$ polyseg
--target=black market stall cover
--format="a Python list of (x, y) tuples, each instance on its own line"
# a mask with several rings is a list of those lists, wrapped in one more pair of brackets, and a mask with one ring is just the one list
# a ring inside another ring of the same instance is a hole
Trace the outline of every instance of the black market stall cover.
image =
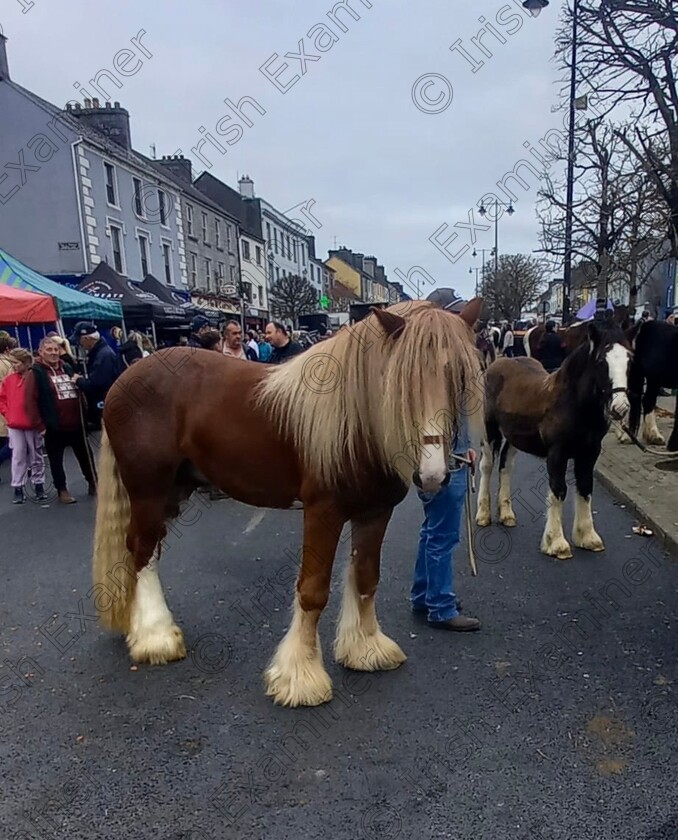
[(118, 301), (122, 306), (124, 320), (130, 324), (146, 325), (153, 323), (158, 325), (183, 323), (186, 316), (181, 307), (161, 300), (158, 296), (143, 289), (141, 285), (125, 278), (120, 275), (106, 263), (102, 261), (92, 273), (79, 284), (78, 289), (97, 298)]
[(152, 275), (148, 274), (140, 285), (142, 290), (157, 297), (162, 303), (176, 313), (174, 318), (178, 324), (188, 325), (197, 312), (194, 307), (171, 288), (164, 285), (156, 278)]

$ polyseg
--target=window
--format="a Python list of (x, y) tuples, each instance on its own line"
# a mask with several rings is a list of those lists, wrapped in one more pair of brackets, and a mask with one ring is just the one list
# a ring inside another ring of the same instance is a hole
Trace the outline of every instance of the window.
[(108, 163), (104, 163), (106, 187), (107, 201), (109, 205), (117, 206), (117, 194), (116, 187), (115, 170), (114, 166)]
[(289, 233), (287, 236), (287, 253), (288, 259), (292, 260), (292, 255), (290, 239)]
[(251, 260), (250, 247), (250, 243), (244, 239), (242, 242), (243, 259), (247, 260)]
[(165, 278), (167, 285), (173, 285), (172, 274), (171, 244), (165, 242), (162, 246)]
[(234, 266), (231, 265), (229, 274), (230, 274), (230, 282), (233, 286), (235, 283), (235, 270)]
[(306, 265), (306, 256), (305, 249), (303, 243), (300, 243), (301, 250), (302, 260), (303, 265)]
[(205, 266), (206, 286), (208, 290), (212, 290), (212, 262), (210, 258), (205, 258)]
[(193, 209), (192, 205), (188, 204), (186, 206), (186, 221), (187, 235), (192, 236), (194, 235), (194, 216)]
[(142, 195), (142, 184), (141, 180), (137, 178), (133, 178), (134, 200), (134, 208), (136, 215), (143, 218), (144, 217)]
[(278, 246), (278, 234), (277, 229), (274, 229), (274, 250), (277, 255), (279, 253)]
[(275, 272), (276, 270), (276, 281), (279, 281), (280, 279), (280, 271), (279, 267), (276, 267)]
[(215, 245), (217, 248), (221, 248), (221, 235), (220, 220), (215, 218)]
[(142, 277), (145, 278), (150, 273), (149, 268), (148, 253), (149, 255), (148, 241), (148, 237), (140, 234), (138, 238), (142, 273)]
[(257, 265), (261, 266), (262, 262), (262, 251), (260, 246), (255, 246), (256, 261)]
[(208, 219), (207, 214), (203, 212), (201, 215), (202, 224), (201, 222), (202, 234), (202, 240), (204, 244), (208, 244), (207, 231)]
[(161, 225), (167, 227), (167, 212), (165, 195), (163, 191), (158, 190), (158, 198), (159, 216)]
[(110, 224), (110, 231), (113, 259), (113, 266), (118, 273), (123, 274), (124, 272), (122, 241), (122, 228)]
[(282, 275), (283, 279), (286, 279), (287, 275), (287, 273), (285, 269), (283, 267), (282, 271)]
[(220, 282), (224, 282), (223, 281), (225, 277), (225, 267), (223, 262), (219, 262), (218, 265), (218, 278)]
[(297, 242), (296, 238), (293, 242), (293, 260), (296, 264), (297, 260)]
[(267, 234), (267, 243), (269, 244), (269, 248), (270, 250), (271, 235), (271, 231), (270, 224), (268, 223), (266, 224)]
[(229, 253), (233, 253), (232, 244), (234, 240), (233, 236), (233, 232), (231, 226), (227, 224), (226, 227), (226, 248)]
[(191, 285), (194, 289), (197, 285), (198, 277), (198, 258), (196, 253), (191, 252), (190, 257), (190, 273)]

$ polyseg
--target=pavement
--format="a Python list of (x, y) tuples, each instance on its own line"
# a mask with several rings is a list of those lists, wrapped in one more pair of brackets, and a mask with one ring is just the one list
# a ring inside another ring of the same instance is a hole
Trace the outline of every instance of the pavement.
[[(634, 514), (638, 523), (650, 528), (667, 550), (678, 555), (678, 455), (662, 457), (655, 452), (665, 450), (663, 446), (652, 446), (654, 453), (645, 453), (632, 444), (620, 444), (612, 431), (603, 440), (603, 448), (596, 465), (596, 477), (611, 492), (615, 494)], [(675, 396), (658, 399), (657, 426), (667, 441), (673, 427), (676, 400)]]
[[(331, 644), (348, 544), (342, 541), (334, 572), (332, 597), (319, 629), (336, 699), (321, 708), (289, 710), (276, 707), (264, 695), (261, 673), (286, 627), (301, 536), (302, 513), (255, 510), (233, 502), (196, 499), (169, 539), (161, 570), (169, 603), (186, 636), (188, 659), (165, 667), (131, 666), (123, 642), (97, 627), (90, 587), (90, 547), (94, 507), (82, 481), (71, 481), (78, 505), (12, 505), (5, 464), (0, 489), (1, 766), (0, 836), (5, 840), (40, 838), (164, 840), (227, 840), (453, 838), (457, 840), (674, 840), (678, 835), (678, 770), (675, 747), (678, 718), (678, 566), (657, 540), (632, 535), (634, 517), (600, 486), (595, 486), (594, 515), (607, 551), (558, 562), (538, 552), (544, 517), (544, 470), (537, 460), (519, 455), (514, 476), (517, 528), (488, 527), (474, 536), (480, 574), (471, 578), (464, 545), (457, 554), (457, 590), (466, 610), (484, 623), (480, 633), (458, 634), (432, 630), (408, 613), (408, 591), (422, 509), (413, 492), (397, 509), (386, 537), (378, 606), (382, 627), (409, 655), (397, 671), (371, 674), (349, 673), (332, 661)], [(573, 493), (566, 503), (566, 534), (571, 530)]]

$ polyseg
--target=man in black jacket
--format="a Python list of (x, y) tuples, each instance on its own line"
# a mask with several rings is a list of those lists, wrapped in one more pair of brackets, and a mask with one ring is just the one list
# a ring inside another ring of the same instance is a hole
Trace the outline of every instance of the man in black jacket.
[(281, 364), (291, 358), (303, 352), (303, 347), (299, 344), (291, 339), (285, 326), (278, 322), (271, 322), (266, 326), (265, 335), (265, 339), (273, 346), (273, 351), (269, 360), (268, 364)]
[(556, 325), (554, 321), (550, 320), (545, 323), (545, 332), (538, 346), (537, 357), (549, 374), (558, 369), (562, 363), (565, 355), (561, 340), (555, 331)]
[(76, 343), (87, 352), (87, 376), (81, 376), (76, 374), (73, 379), (78, 389), (84, 392), (87, 399), (90, 424), (94, 430), (99, 430), (101, 426), (101, 416), (106, 395), (120, 373), (120, 367), (118, 357), (114, 350), (104, 341), (99, 332), (96, 325), (90, 322), (78, 322), (70, 339), (71, 344)]

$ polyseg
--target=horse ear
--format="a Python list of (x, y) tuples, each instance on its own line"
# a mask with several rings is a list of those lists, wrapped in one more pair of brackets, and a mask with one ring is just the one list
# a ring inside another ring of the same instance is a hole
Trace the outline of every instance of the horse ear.
[(479, 297), (475, 297), (469, 301), (459, 315), (471, 328), (478, 321), (482, 313), (483, 305), (483, 299)]
[(393, 338), (397, 338), (405, 328), (406, 322), (404, 318), (388, 311), (377, 307), (370, 307), (372, 311), (388, 335)]

